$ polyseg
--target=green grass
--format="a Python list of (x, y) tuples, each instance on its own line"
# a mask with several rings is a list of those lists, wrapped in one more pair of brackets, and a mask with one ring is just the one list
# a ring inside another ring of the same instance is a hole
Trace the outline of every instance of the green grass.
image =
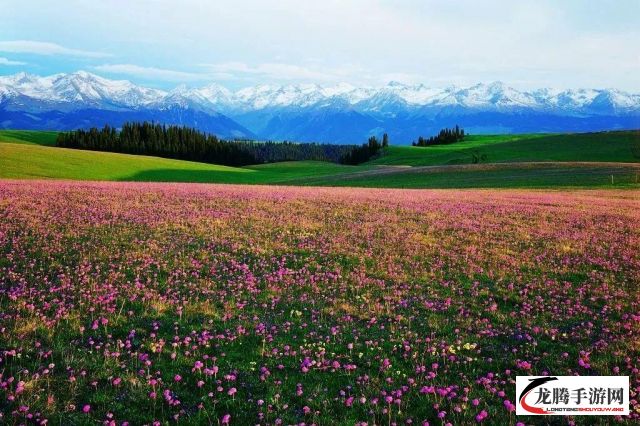
[[(390, 146), (384, 156), (360, 166), (347, 166), (314, 161), (286, 162), (238, 168), (152, 157), (65, 149), (55, 147), (56, 132), (2, 130), (0, 135), (0, 178), (25, 179), (47, 178), (52, 179), (221, 183), (312, 185), (419, 188), (534, 187), (638, 187), (639, 159), (634, 156), (632, 147), (640, 142), (639, 133), (630, 131), (583, 134), (556, 134), (472, 136), (457, 144), (429, 147), (410, 147)], [(482, 158), (482, 162), (491, 164), (472, 165), (474, 156)], [(588, 162), (599, 164), (582, 164)]]
[(2, 143), (0, 147), (0, 177), (14, 179), (35, 179), (46, 178), (84, 180), (138, 180), (142, 181), (151, 180), (155, 171), (166, 170), (165, 181), (198, 181), (189, 178), (208, 175), (209, 181), (231, 182), (238, 179), (237, 175), (254, 174), (253, 170), (151, 157), (87, 151), (24, 144)]
[(303, 161), (295, 162), (286, 162), (267, 164), (247, 167), (250, 169), (260, 172), (264, 178), (268, 178), (269, 183), (284, 183), (301, 179), (349, 174), (370, 168), (366, 166), (349, 166), (331, 163), (316, 161)]
[(78, 150), (25, 144), (7, 143), (0, 143), (0, 178), (19, 179), (59, 179), (82, 180), (133, 181), (189, 182), (211, 183), (270, 184), (285, 183), (305, 178), (339, 174), (362, 169), (353, 167), (315, 161), (287, 162), (270, 164), (241, 168), (145, 156)]
[(430, 166), (435, 165), (472, 164), (473, 154), (486, 156), (484, 163), (559, 161), (620, 162), (638, 162), (640, 159), (633, 156), (632, 145), (640, 142), (640, 134), (636, 131), (625, 131), (623, 132), (612, 132), (569, 134), (498, 135), (469, 136), (463, 141), (455, 144), (426, 147), (401, 147), (393, 146), (389, 148), (389, 154), (370, 163), (372, 164), (392, 165)]
[(636, 165), (625, 163), (572, 163), (550, 162), (548, 163), (514, 163), (487, 165), (443, 166), (409, 168), (402, 170), (389, 171), (384, 169), (372, 170), (357, 174), (308, 179), (301, 183), (306, 185), (364, 187), (405, 188), (565, 188), (573, 187), (612, 188), (640, 188), (640, 164)]
[(118, 180), (141, 181), (162, 181), (167, 182), (174, 181), (208, 183), (262, 184), (297, 184), (300, 180), (348, 174), (365, 169), (361, 167), (346, 166), (316, 161), (299, 161), (297, 162), (285, 162), (238, 168), (228, 168), (242, 173), (230, 173), (226, 171), (214, 173), (207, 169), (192, 169), (188, 170), (162, 167), (139, 170)]
[(59, 132), (51, 131), (37, 131), (15, 130), (0, 130), (0, 142), (7, 142), (12, 143), (36, 145), (51, 146), (55, 146), (57, 136)]

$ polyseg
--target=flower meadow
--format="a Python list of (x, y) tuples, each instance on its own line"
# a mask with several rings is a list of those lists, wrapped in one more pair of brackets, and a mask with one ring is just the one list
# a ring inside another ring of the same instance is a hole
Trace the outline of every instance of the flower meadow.
[[(426, 191), (167, 184), (0, 181), (0, 423), (68, 425), (263, 424), (407, 425), (510, 424), (633, 424), (640, 420), (640, 195), (633, 191), (542, 192), (510, 190)], [(627, 417), (515, 417), (515, 376), (516, 375), (627, 375), (631, 377), (631, 415)]]

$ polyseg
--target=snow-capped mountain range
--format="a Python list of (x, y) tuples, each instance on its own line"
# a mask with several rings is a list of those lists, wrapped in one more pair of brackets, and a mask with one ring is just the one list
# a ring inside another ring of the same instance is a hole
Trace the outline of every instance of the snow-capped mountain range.
[(0, 96), (7, 99), (22, 97), (49, 104), (66, 105), (72, 107), (107, 104), (117, 106), (138, 107), (146, 105), (166, 96), (166, 93), (158, 90), (145, 88), (126, 81), (106, 79), (86, 72), (82, 71), (71, 74), (58, 74), (46, 77), (40, 77), (22, 72), (14, 75), (0, 77)]
[(478, 133), (497, 132), (585, 131), (640, 127), (640, 95), (613, 89), (588, 89), (570, 90), (542, 89), (531, 91), (519, 91), (499, 82), (462, 87), (431, 88), (424, 85), (407, 85), (395, 82), (379, 87), (357, 87), (345, 83), (329, 86), (321, 86), (316, 84), (260, 85), (232, 91), (216, 83), (197, 88), (180, 85), (169, 92), (140, 86), (124, 80), (111, 80), (83, 71), (42, 77), (24, 73), (0, 77), (0, 128), (68, 129), (109, 124), (116, 126), (127, 120), (153, 120), (170, 124), (185, 124), (226, 137), (248, 137), (264, 139), (359, 143), (369, 136), (387, 132), (396, 143), (409, 143), (420, 135), (428, 135), (442, 127), (459, 124), (469, 131)]

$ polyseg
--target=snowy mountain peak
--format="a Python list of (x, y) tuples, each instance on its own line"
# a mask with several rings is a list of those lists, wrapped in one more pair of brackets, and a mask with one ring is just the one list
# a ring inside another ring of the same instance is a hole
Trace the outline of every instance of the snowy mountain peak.
[(30, 83), (34, 81), (38, 78), (37, 76), (29, 73), (24, 72), (20, 72), (12, 76), (6, 77), (15, 84), (25, 84)]
[(174, 95), (178, 95), (187, 94), (192, 92), (195, 90), (186, 85), (186, 84), (183, 83), (177, 86), (168, 93), (169, 96)]
[(101, 79), (101, 77), (91, 73), (84, 70), (80, 70), (71, 74), (72, 76), (76, 76), (80, 78), (87, 79)]
[(103, 126), (106, 122), (116, 127), (129, 120), (147, 120), (170, 124), (186, 125), (223, 136), (340, 143), (358, 143), (386, 131), (395, 143), (409, 143), (417, 137), (436, 133), (441, 128), (459, 124), (472, 133), (496, 133), (574, 131), (640, 128), (640, 95), (613, 89), (562, 89), (546, 88), (529, 91), (516, 89), (501, 81), (462, 86), (432, 87), (422, 84), (408, 84), (392, 81), (377, 87), (341, 83), (330, 85), (306, 84), (266, 84), (232, 90), (216, 83), (193, 87), (181, 84), (169, 92), (140, 86), (125, 80), (111, 80), (86, 71), (40, 77), (25, 72), (0, 77), (0, 127), (67, 130), (80, 127)]
[(405, 84), (397, 81), (392, 81), (394, 80), (390, 81), (386, 84), (386, 87), (395, 88), (403, 88), (407, 87)]
[(509, 88), (507, 86), (504, 82), (497, 80), (487, 84), (487, 87), (492, 91), (501, 91)]
[(136, 107), (145, 105), (155, 101), (160, 97), (165, 96), (165, 92), (138, 86), (126, 80), (110, 80), (85, 71), (79, 71), (68, 74), (57, 74), (45, 77), (41, 77), (25, 73), (19, 73), (12, 76), (0, 77), (0, 86), (7, 90), (11, 90), (17, 94), (38, 101), (56, 104), (66, 104), (67, 109), (71, 104), (84, 105), (117, 105), (129, 107)]
[(98, 106), (111, 108), (124, 107), (136, 108), (177, 106), (227, 114), (278, 109), (341, 108), (349, 107), (363, 113), (396, 113), (417, 108), (462, 108), (481, 111), (494, 111), (529, 110), (571, 114), (600, 112), (607, 113), (640, 110), (640, 95), (627, 93), (616, 89), (578, 89), (562, 90), (545, 88), (531, 91), (519, 91), (500, 81), (481, 83), (464, 87), (451, 86), (444, 88), (429, 87), (422, 84), (409, 85), (396, 81), (391, 81), (381, 87), (357, 87), (347, 83), (323, 86), (317, 84), (259, 85), (233, 91), (215, 83), (196, 88), (180, 85), (169, 92), (142, 87), (125, 80), (110, 80), (86, 71), (41, 77), (23, 72), (8, 76), (0, 76), (0, 92), (5, 100), (20, 97), (53, 104), (64, 104), (66, 108), (89, 106)]

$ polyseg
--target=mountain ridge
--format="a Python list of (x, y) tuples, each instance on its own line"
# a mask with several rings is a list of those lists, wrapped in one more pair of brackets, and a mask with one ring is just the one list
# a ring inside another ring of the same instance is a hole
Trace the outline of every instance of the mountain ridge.
[(346, 83), (324, 86), (316, 84), (260, 85), (231, 90), (214, 82), (197, 88), (180, 85), (169, 91), (145, 87), (126, 80), (112, 80), (84, 71), (42, 77), (24, 72), (0, 77), (0, 128), (19, 125), (50, 126), (55, 130), (104, 125), (100, 120), (111, 119), (116, 126), (128, 115), (137, 118), (149, 118), (169, 124), (191, 125), (205, 131), (215, 132), (223, 137), (247, 137), (340, 143), (359, 142), (369, 136), (387, 132), (400, 143), (409, 143), (419, 135), (426, 135), (442, 127), (458, 123), (472, 132), (483, 133), (498, 131), (510, 133), (523, 132), (611, 130), (640, 127), (640, 95), (614, 89), (562, 89), (542, 88), (529, 91), (517, 90), (502, 82), (480, 83), (471, 86), (435, 88), (421, 84), (409, 85), (393, 81), (379, 87), (367, 86), (359, 87)]

